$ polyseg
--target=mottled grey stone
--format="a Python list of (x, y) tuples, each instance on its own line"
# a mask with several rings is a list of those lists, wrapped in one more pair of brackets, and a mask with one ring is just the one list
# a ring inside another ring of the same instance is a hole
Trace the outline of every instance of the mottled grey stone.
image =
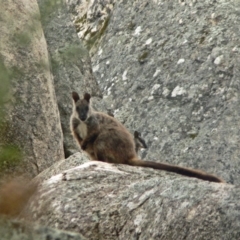
[(64, 139), (64, 144), (65, 156), (67, 157), (73, 153), (78, 151), (78, 148), (73, 140), (70, 132), (69, 123), (72, 107), (71, 92), (76, 91), (82, 94), (88, 92), (94, 96), (101, 96), (100, 90), (95, 78), (92, 73), (91, 62), (88, 52), (77, 37), (77, 34), (69, 15), (65, 1), (61, 0), (54, 1), (48, 0), (39, 0), (38, 3), (39, 4), (41, 13), (43, 28), (47, 43), (52, 66), (52, 72), (54, 80), (54, 84), (61, 121), (61, 123)]
[(0, 11), (1, 19), (0, 30), (1, 34), (0, 41), (0, 64), (5, 66), (5, 72), (1, 72), (1, 87), (7, 80), (8, 75), (11, 86), (4, 103), (5, 113), (4, 128), (5, 126), (4, 134), (1, 133), (0, 142), (0, 146), (9, 144), (18, 146), (21, 150), (23, 154), (23, 160), (17, 169), (22, 173), (32, 177), (36, 175), (60, 159), (64, 158), (63, 145), (63, 138), (61, 129), (59, 113), (54, 89), (54, 85), (50, 69), (47, 47), (40, 21), (40, 16), (37, 2), (25, 0), (21, 1), (10, 1), (0, 1)]
[(97, 52), (92, 56), (93, 69), (104, 95), (104, 106), (116, 112), (115, 117), (121, 119), (130, 130), (139, 130), (149, 146), (143, 155), (144, 159), (160, 161), (202, 169), (220, 176), (228, 182), (236, 184), (240, 183), (240, 148), (238, 147), (240, 139), (240, 117), (239, 104), (240, 72), (239, 68), (240, 62), (239, 47), (240, 31), (237, 24), (240, 20), (240, 3), (236, 1), (149, 1), (140, 0), (136, 1), (119, 1), (115, 3), (108, 26), (101, 41)]
[(51, 228), (50, 227), (34, 225), (29, 223), (19, 221), (0, 218), (0, 227), (1, 239), (4, 240), (86, 240), (86, 238), (85, 238), (79, 234), (60, 230)]
[[(78, 159), (79, 165), (71, 168), (61, 164), (61, 170), (56, 175), (42, 181), (37, 192), (30, 200), (27, 207), (22, 215), (28, 220), (53, 227), (80, 233), (89, 239), (123, 239), (156, 239), (167, 240), (171, 239), (186, 240), (200, 240), (225, 239), (238, 240), (240, 236), (240, 214), (239, 210), (240, 194), (239, 187), (227, 184), (212, 183), (152, 169), (110, 164), (102, 162), (81, 160), (80, 155), (76, 155), (65, 160), (73, 167)], [(58, 162), (55, 169), (60, 168)]]
[(111, 15), (112, 10), (116, 0), (97, 0), (91, 1), (85, 0), (79, 1), (71, 0), (67, 0), (67, 5), (78, 34), (78, 37), (82, 40), (83, 44), (87, 47), (91, 54), (95, 53), (99, 43), (104, 35), (104, 33), (108, 26)]
[(78, 152), (69, 157), (69, 158), (61, 160), (56, 163), (47, 169), (41, 172), (33, 181), (40, 182), (43, 180), (49, 179), (52, 176), (59, 174), (68, 169), (76, 167), (84, 163), (89, 161), (88, 156), (82, 153)]

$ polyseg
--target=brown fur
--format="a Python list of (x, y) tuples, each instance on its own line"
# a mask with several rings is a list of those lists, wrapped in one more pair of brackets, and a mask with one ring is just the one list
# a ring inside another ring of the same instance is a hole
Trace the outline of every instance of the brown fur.
[(13, 179), (7, 179), (1, 184), (0, 189), (0, 214), (6, 215), (10, 217), (14, 217), (21, 213), (21, 212), (26, 205), (31, 196), (36, 192), (37, 188), (37, 184), (31, 183), (30, 184), (28, 180), (17, 178)]
[[(141, 148), (147, 148), (147, 146), (145, 140), (141, 137), (141, 133), (137, 131), (134, 131), (134, 135), (135, 149), (136, 153), (138, 153)], [(114, 117), (114, 113), (113, 115), (112, 111), (108, 110), (107, 114), (112, 117)]]
[[(71, 126), (73, 134), (79, 143), (90, 156), (92, 159), (110, 163), (126, 164), (134, 166), (139, 166), (152, 168), (172, 172), (190, 177), (198, 178), (204, 180), (215, 182), (225, 182), (216, 176), (198, 170), (172, 165), (148, 161), (144, 161), (138, 158), (136, 151), (136, 148), (133, 136), (128, 131), (123, 125), (114, 118), (106, 114), (99, 112), (95, 112), (91, 109), (90, 102), (90, 94), (85, 94), (83, 99), (81, 99), (76, 92), (73, 92), (73, 97), (74, 103), (71, 124), (73, 123), (73, 119), (77, 118), (82, 125), (85, 124), (88, 132), (84, 135), (83, 128)], [(94, 125), (88, 124), (87, 120), (91, 116), (94, 120)], [(88, 110), (86, 113), (86, 105), (88, 105)], [(84, 110), (86, 114), (83, 114)], [(84, 120), (82, 122), (80, 118)]]

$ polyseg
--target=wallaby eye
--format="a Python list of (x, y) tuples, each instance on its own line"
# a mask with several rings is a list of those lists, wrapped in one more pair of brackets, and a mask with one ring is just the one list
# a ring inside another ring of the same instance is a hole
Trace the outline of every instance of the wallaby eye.
[(77, 105), (76, 110), (78, 113), (82, 112), (80, 113), (87, 112), (88, 112), (89, 108), (88, 106), (81, 106), (83, 107), (78, 106)]

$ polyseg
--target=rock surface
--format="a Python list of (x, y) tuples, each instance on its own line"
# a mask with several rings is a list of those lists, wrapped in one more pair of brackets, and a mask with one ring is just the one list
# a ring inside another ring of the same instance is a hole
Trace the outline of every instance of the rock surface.
[[(84, 13), (88, 18), (81, 26), (84, 35), (98, 52), (92, 51), (93, 71), (103, 92), (104, 98), (102, 102), (97, 102), (96, 106), (114, 111), (114, 115), (132, 131), (139, 129), (149, 148), (140, 154), (143, 159), (161, 161), (200, 169), (218, 175), (234, 185), (211, 183), (166, 172), (143, 168), (89, 161), (79, 152), (66, 159), (57, 162), (34, 179), (39, 184), (37, 192), (31, 197), (26, 207), (21, 213), (21, 218), (38, 224), (79, 233), (89, 239), (176, 239), (180, 240), (221, 239), (239, 240), (240, 236), (240, 218), (239, 163), (240, 151), (238, 146), (239, 138), (239, 99), (240, 77), (239, 36), (240, 5), (238, 1), (173, 1), (144, 0), (130, 1), (81, 1), (69, 0), (68, 2), (76, 6), (80, 2), (88, 6)], [(44, 38), (36, 12), (35, 18), (38, 26), (31, 34), (33, 38), (30, 45), (34, 50), (12, 43), (5, 36), (15, 32), (5, 24), (1, 25), (1, 54), (5, 65), (12, 67), (16, 63), (24, 69), (24, 74), (13, 83), (13, 101), (22, 103), (9, 108), (10, 116), (18, 131), (22, 143), (33, 141), (31, 156), (42, 164), (39, 169), (41, 171), (60, 158), (63, 154), (60, 124)], [(81, 93), (86, 90), (94, 95), (100, 94), (99, 90), (91, 71), (88, 54), (78, 42), (62, 1), (52, 1), (54, 11), (47, 5), (48, 1), (39, 1), (43, 26), (47, 41), (65, 138), (65, 149), (70, 153), (76, 151), (73, 141), (67, 131), (71, 105), (69, 93), (73, 89)], [(17, 31), (31, 22), (32, 16), (25, 14), (37, 10), (37, 3), (24, 0), (13, 5), (13, 1), (1, 3), (0, 12), (10, 16), (7, 20), (24, 17), (24, 21), (14, 21), (13, 29)], [(37, 68), (40, 59), (46, 68)], [(29, 122), (38, 123), (36, 129)], [(44, 10), (49, 10), (46, 20)], [(24, 124), (18, 124), (23, 117)], [(85, 28), (85, 22), (90, 29)]]
[(238, 26), (240, 6), (238, 1), (171, 1), (148, 1), (140, 0), (132, 2), (123, 0), (115, 3), (109, 22), (97, 52), (92, 58), (93, 70), (102, 89), (106, 107), (114, 110), (115, 116), (125, 124), (130, 130), (139, 130), (147, 143), (148, 149), (142, 153), (142, 158), (149, 160), (163, 161), (189, 167), (202, 169), (220, 176), (230, 183), (240, 184), (240, 151), (239, 144), (240, 114), (239, 107), (240, 69), (239, 41), (240, 33)]
[(109, 22), (112, 10), (116, 1), (117, 0), (98, 0), (90, 1), (84, 0), (79, 2), (78, 0), (66, 0), (67, 4), (77, 31), (78, 32), (78, 36), (89, 50), (91, 55), (95, 52), (100, 41), (104, 34)]
[(95, 96), (101, 96), (100, 90), (95, 78), (92, 73), (91, 62), (88, 52), (80, 42), (75, 29), (68, 13), (65, 1), (58, 1), (40, 0), (38, 1), (40, 8), (43, 28), (47, 43), (52, 66), (52, 72), (54, 79), (54, 85), (56, 93), (57, 101), (61, 119), (61, 124), (64, 137), (64, 148), (66, 157), (79, 150), (78, 149), (70, 133), (69, 125), (69, 121), (72, 110), (71, 92), (74, 90), (80, 93), (88, 92)]
[(85, 238), (80, 235), (80, 234), (68, 232), (50, 228), (48, 227), (43, 227), (22, 222), (18, 221), (12, 221), (2, 218), (0, 218), (0, 225), (1, 239), (8, 240), (48, 240), (52, 239), (71, 240), (85, 240)]
[[(45, 181), (41, 175), (38, 193), (31, 199), (24, 213), (25, 218), (48, 226), (80, 233), (88, 239), (168, 239), (189, 240), (204, 239), (208, 240), (217, 239), (226, 239), (237, 240), (240, 236), (239, 220), (240, 194), (239, 188), (232, 185), (212, 183), (155, 170), (119, 165), (114, 165), (101, 162), (81, 160), (80, 154), (75, 154), (62, 163), (55, 166), (57, 175), (47, 178), (49, 174), (46, 170)], [(82, 165), (73, 167), (77, 162)], [(69, 168), (66, 164), (67, 163), (74, 168)]]
[(52, 76), (50, 71), (47, 47), (40, 21), (39, 9), (36, 1), (30, 1), (26, 0), (20, 1), (1, 1), (0, 6), (1, 23), (0, 28), (1, 35), (0, 42), (0, 61), (6, 71), (1, 73), (1, 82), (8, 77), (11, 81), (11, 91), (6, 96), (5, 102), (6, 116), (6, 134), (2, 134), (0, 144), (15, 144), (23, 151), (24, 157), (20, 168), (22, 172), (32, 177), (36, 175), (60, 159), (64, 158), (63, 145), (63, 140), (58, 109), (57, 105)]

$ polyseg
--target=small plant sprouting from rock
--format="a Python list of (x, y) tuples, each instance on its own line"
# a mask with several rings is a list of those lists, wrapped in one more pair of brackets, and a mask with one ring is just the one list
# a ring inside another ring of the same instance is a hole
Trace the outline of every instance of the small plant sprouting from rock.
[(135, 29), (136, 25), (137, 24), (131, 21), (127, 26), (128, 29), (132, 31), (133, 30)]
[(146, 50), (138, 56), (138, 60), (140, 64), (144, 64), (142, 63), (146, 62), (147, 58), (149, 55), (149, 51)]

